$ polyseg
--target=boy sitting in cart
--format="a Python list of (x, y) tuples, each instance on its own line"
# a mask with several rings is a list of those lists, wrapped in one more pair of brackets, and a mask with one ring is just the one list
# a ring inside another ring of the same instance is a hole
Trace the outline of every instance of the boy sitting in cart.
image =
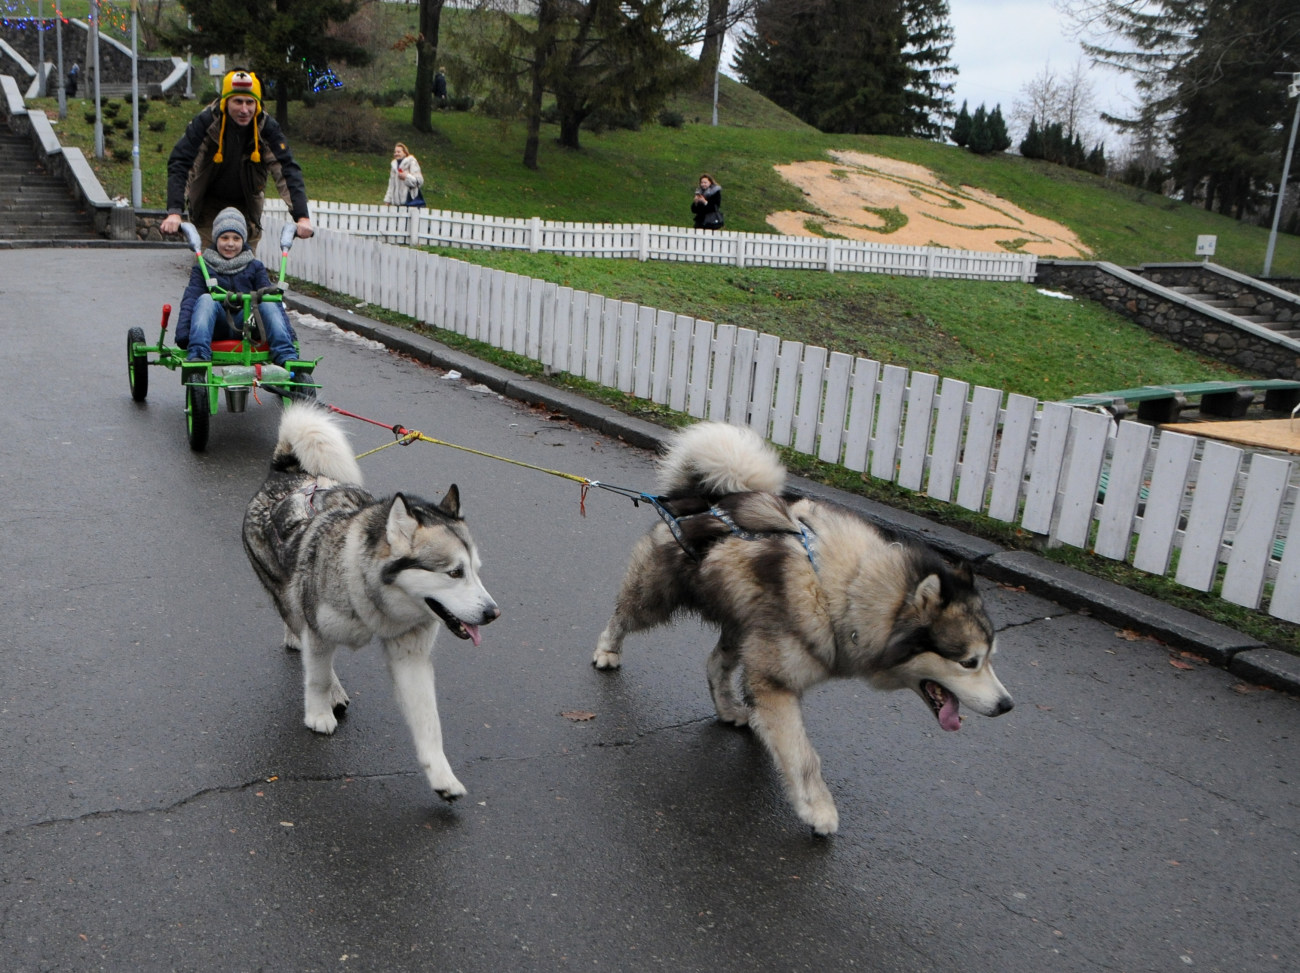
[[(272, 286), (267, 269), (246, 245), (247, 227), (244, 215), (235, 207), (227, 207), (218, 214), (213, 223), (214, 248), (204, 252), (203, 259), (213, 280), (222, 288), (233, 293), (249, 293)], [(187, 351), (186, 363), (206, 364), (212, 361), (212, 340), (237, 340), (242, 336), (232, 329), (225, 312), (211, 296), (201, 268), (196, 261), (181, 301), (175, 336), (176, 344)], [(260, 315), (264, 325), (272, 362), (286, 368), (297, 358), (294, 336), (281, 302), (264, 300), (260, 304)], [(237, 309), (231, 312), (233, 326), (246, 328), (250, 323), (239, 320), (243, 313)], [(188, 383), (187, 369), (182, 366), (182, 381)]]

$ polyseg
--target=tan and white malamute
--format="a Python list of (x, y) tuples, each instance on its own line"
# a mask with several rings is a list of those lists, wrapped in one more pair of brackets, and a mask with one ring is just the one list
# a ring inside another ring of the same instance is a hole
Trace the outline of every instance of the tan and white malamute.
[(1014, 702), (993, 671), (994, 633), (968, 565), (950, 565), (928, 546), (891, 536), (845, 508), (785, 493), (786, 471), (773, 449), (748, 428), (705, 421), (676, 434), (660, 464), (658, 490), (676, 519), (674, 528), (660, 522), (636, 544), (618, 595), (615, 611), (599, 639), (592, 663), (601, 670), (620, 667), (625, 636), (666, 623), (678, 612), (693, 613), (720, 628), (720, 636), (707, 662), (708, 682), (719, 720), (752, 727), (775, 759), (796, 812), (819, 835), (837, 831), (838, 811), (820, 772), (820, 759), (805, 732), (799, 699), (808, 688), (834, 677), (862, 677), (879, 690), (912, 689), (928, 704), (943, 730), (959, 730), (962, 706), (989, 717), (1011, 711)]
[(243, 528), (244, 547), (258, 576), (273, 599), (285, 626), (285, 646), (302, 652), (306, 726), (319, 733), (332, 734), (349, 699), (332, 667), (338, 647), (362, 648), (378, 637), (383, 645), (397, 700), (414, 738), (418, 760), (433, 790), (448, 801), (467, 793), (445, 758), (436, 700), (432, 651), (439, 626), (445, 625), (455, 636), (480, 644), (479, 627), (499, 617), (499, 609), (479, 578), (480, 557), (460, 512), (459, 491), (454, 484), (437, 505), (406, 493), (378, 499), (361, 488), (361, 475), (348, 440), (324, 408), (304, 403), (291, 405), (283, 416), (269, 476), (247, 507)]

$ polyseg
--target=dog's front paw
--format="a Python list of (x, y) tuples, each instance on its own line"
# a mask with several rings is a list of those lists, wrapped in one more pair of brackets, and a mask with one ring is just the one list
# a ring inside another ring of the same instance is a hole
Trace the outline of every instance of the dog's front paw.
[(338, 721), (332, 707), (321, 709), (312, 707), (307, 710), (305, 716), (305, 725), (314, 732), (326, 735), (332, 735), (338, 727)]
[(823, 798), (815, 798), (801, 805), (797, 809), (800, 818), (811, 827), (815, 835), (822, 836), (828, 836), (834, 834), (838, 829), (838, 812), (833, 800), (828, 795)]
[(427, 773), (430, 784), (435, 793), (444, 800), (450, 803), (466, 795), (467, 791), (463, 784), (448, 769), (443, 773), (435, 774), (431, 772)]

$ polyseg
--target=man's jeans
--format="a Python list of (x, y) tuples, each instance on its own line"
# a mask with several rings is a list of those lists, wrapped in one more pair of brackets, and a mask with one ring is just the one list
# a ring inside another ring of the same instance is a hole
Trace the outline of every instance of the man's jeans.
[[(224, 313), (210, 295), (204, 294), (197, 298), (190, 318), (190, 330), (187, 347), (187, 361), (210, 361), (213, 336), (220, 315), (222, 333), (226, 332)], [(261, 316), (266, 328), (272, 360), (277, 365), (296, 358), (296, 353), (291, 330), (281, 302), (263, 301), (260, 306)]]

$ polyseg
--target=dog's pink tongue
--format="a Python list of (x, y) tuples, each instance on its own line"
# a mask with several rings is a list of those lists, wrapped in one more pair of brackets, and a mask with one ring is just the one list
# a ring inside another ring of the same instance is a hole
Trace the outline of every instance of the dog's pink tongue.
[(464, 627), (474, 646), (480, 645), (481, 641), (481, 636), (479, 626), (473, 625), (465, 624)]
[(946, 731), (958, 731), (961, 726), (961, 719), (959, 713), (959, 701), (955, 695), (949, 693), (938, 714), (938, 719), (942, 728)]

